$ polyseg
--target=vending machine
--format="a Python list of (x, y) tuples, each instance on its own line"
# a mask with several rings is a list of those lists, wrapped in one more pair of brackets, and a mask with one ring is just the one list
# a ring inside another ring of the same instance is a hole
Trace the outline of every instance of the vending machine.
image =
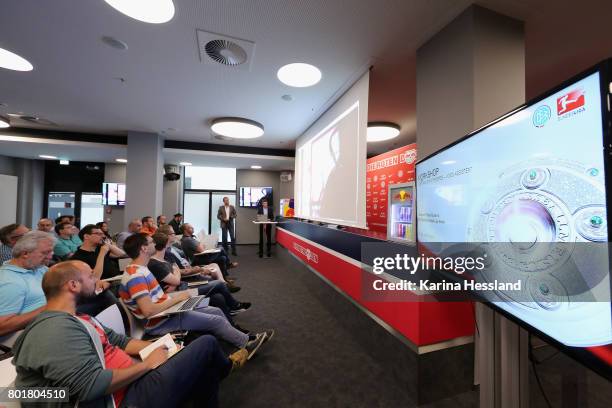
[(405, 243), (415, 243), (415, 231), (415, 183), (413, 182), (398, 184), (392, 184), (388, 186), (388, 198), (387, 239), (393, 241)]

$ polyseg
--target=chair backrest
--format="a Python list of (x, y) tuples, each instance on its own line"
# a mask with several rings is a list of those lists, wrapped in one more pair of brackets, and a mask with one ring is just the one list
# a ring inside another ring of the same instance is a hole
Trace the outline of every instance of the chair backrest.
[(113, 304), (107, 308), (97, 315), (95, 317), (101, 324), (111, 329), (119, 334), (126, 335), (126, 329), (124, 326), (123, 320), (118, 304)]
[(24, 330), (20, 330), (3, 336), (0, 336), (0, 345), (1, 345), (8, 348), (12, 348), (15, 342), (18, 337), (23, 331)]
[(118, 260), (119, 268), (121, 272), (124, 272), (126, 267), (133, 261), (129, 258), (121, 258), (119, 259)]
[(136, 339), (142, 339), (144, 332), (144, 324), (145, 322), (141, 320), (136, 318), (125, 304), (121, 298), (120, 303), (124, 310), (127, 316), (129, 324), (129, 337)]
[(12, 357), (0, 360), (0, 388), (14, 386), (15, 380), (17, 375), (16, 371), (16, 367), (12, 364), (13, 356)]

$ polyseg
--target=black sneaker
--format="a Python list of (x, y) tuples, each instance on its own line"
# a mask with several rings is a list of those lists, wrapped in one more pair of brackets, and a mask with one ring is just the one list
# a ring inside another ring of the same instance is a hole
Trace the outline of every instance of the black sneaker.
[(245, 347), (246, 351), (247, 349), (248, 355), (247, 360), (250, 360), (265, 341), (266, 337), (265, 331), (261, 333), (258, 333), (255, 337), (255, 339), (248, 341)]
[(249, 340), (253, 340), (255, 337), (253, 334), (252, 336), (250, 330), (247, 329), (242, 327), (237, 324), (234, 324), (234, 328), (245, 334), (249, 335)]
[(238, 306), (234, 309), (229, 312), (231, 316), (234, 316), (240, 313), (244, 312), (251, 307), (251, 303), (249, 302), (239, 302)]

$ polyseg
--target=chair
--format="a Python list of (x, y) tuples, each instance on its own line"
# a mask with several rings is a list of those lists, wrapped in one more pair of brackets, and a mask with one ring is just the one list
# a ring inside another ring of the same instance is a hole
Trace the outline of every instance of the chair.
[(3, 336), (0, 336), (0, 351), (5, 352), (3, 353), (10, 352), (16, 340), (23, 331), (24, 330), (20, 330)]
[[(113, 304), (94, 317), (103, 325), (111, 329), (119, 334), (126, 335), (126, 329), (124, 325), (122, 316), (118, 304)], [(129, 314), (129, 311), (126, 312)]]
[(126, 267), (129, 265), (132, 260), (129, 258), (120, 258), (119, 260), (118, 258), (119, 270), (122, 272), (124, 272)]
[(143, 338), (144, 334), (144, 321), (137, 319), (127, 307), (122, 299), (118, 299), (121, 305), (127, 316), (129, 324), (129, 337), (139, 340)]

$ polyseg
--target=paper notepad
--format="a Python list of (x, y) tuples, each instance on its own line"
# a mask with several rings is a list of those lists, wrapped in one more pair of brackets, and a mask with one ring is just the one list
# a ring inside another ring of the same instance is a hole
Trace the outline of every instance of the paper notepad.
[(207, 249), (201, 252), (197, 253), (194, 254), (194, 256), (209, 254), (222, 252), (221, 251), (221, 249), (217, 248), (210, 248), (212, 249)]
[(171, 335), (168, 333), (143, 349), (139, 353), (141, 359), (144, 360), (156, 349), (160, 347), (165, 346), (168, 350), (168, 356), (170, 357), (178, 352), (179, 350), (178, 346), (175, 343)]

